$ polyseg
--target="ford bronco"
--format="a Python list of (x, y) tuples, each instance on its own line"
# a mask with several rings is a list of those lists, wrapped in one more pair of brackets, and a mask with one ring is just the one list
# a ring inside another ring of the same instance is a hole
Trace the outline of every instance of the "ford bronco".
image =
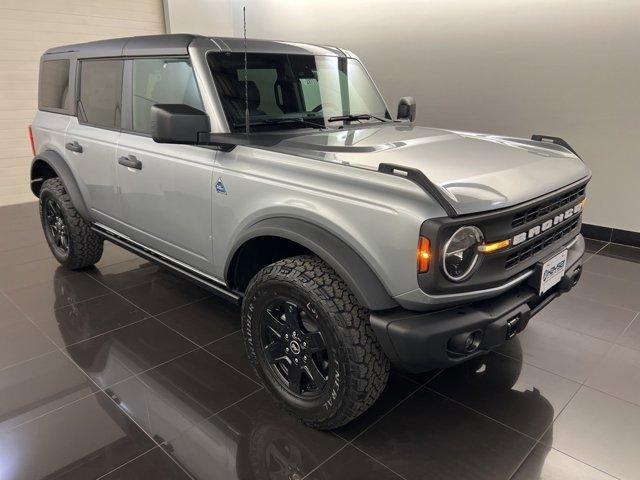
[(359, 58), (345, 49), (296, 43), (178, 35), (124, 38), (53, 48), (41, 58), (38, 111), (29, 131), (33, 150), (30, 187), (39, 200), (43, 232), (55, 258), (69, 269), (85, 269), (100, 260), (105, 239), (163, 266), (241, 306), (241, 326), (247, 355), (267, 389), (281, 405), (311, 427), (330, 429), (346, 424), (372, 406), (385, 387), (391, 363), (414, 373), (445, 367), (477, 357), (521, 332), (533, 316), (579, 280), (584, 249), (580, 220), (590, 171), (563, 139), (538, 135), (528, 139), (415, 127), (415, 102), (408, 96), (400, 100), (395, 120)]

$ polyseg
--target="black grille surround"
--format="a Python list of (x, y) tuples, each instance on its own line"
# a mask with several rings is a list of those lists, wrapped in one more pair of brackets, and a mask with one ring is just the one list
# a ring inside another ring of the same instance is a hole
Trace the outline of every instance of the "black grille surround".
[(559, 211), (559, 209), (570, 204), (572, 204), (579, 198), (584, 197), (586, 185), (583, 185), (571, 190), (566, 193), (553, 198), (535, 205), (528, 209), (522, 212), (519, 212), (513, 216), (512, 225), (513, 229), (518, 228), (537, 219), (545, 216), (551, 212)]
[[(530, 201), (509, 208), (478, 214), (466, 215), (454, 218), (444, 217), (425, 221), (421, 228), (420, 234), (430, 239), (432, 251), (432, 259), (429, 273), (417, 274), (419, 287), (429, 294), (453, 294), (495, 287), (507, 282), (554, 252), (554, 249), (568, 243), (580, 232), (581, 222), (581, 213), (575, 214), (544, 232), (519, 244), (494, 253), (481, 255), (475, 272), (468, 280), (458, 283), (449, 281), (442, 272), (442, 247), (458, 227), (465, 225), (474, 225), (482, 229), (486, 243), (510, 239), (516, 235), (537, 226), (580, 203), (584, 200), (589, 177), (551, 193)], [(513, 227), (515, 221), (522, 218), (529, 219), (524, 223), (518, 220), (519, 226)]]
[(535, 238), (533, 242), (525, 247), (509, 255), (506, 260), (505, 264), (505, 268), (509, 269), (514, 267), (523, 261), (528, 259), (552, 245), (573, 232), (581, 220), (580, 216), (575, 216), (575, 218), (568, 220), (553, 231), (544, 233)]

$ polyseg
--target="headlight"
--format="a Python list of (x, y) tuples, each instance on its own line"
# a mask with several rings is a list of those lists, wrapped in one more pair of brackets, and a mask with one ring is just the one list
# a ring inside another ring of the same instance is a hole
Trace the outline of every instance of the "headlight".
[(478, 260), (477, 246), (483, 242), (483, 234), (477, 227), (471, 226), (463, 226), (456, 231), (447, 242), (444, 247), (443, 262), (443, 270), (446, 277), (455, 282), (459, 282), (464, 280), (470, 276), (473, 272)]

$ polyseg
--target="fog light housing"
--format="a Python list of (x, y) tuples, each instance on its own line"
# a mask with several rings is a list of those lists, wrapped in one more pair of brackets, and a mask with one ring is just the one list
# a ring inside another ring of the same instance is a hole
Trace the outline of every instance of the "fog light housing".
[(468, 355), (475, 352), (479, 347), (482, 341), (483, 334), (481, 330), (477, 330), (472, 332), (466, 332), (458, 334), (450, 338), (447, 346), (448, 350), (456, 353)]

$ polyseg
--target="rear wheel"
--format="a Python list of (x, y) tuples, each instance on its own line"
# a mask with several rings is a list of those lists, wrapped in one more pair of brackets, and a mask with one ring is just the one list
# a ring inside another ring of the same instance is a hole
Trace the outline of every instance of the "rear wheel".
[(361, 414), (373, 404), (385, 387), (389, 373), (389, 362), (381, 349), (369, 324), (367, 308), (362, 307), (346, 285), (334, 270), (317, 257), (308, 255), (284, 259), (264, 268), (252, 280), (247, 289), (242, 311), (243, 333), (248, 356), (268, 390), (291, 413), (310, 426), (323, 429), (336, 428), (347, 423)]
[(55, 258), (63, 265), (71, 269), (79, 269), (93, 265), (100, 260), (103, 250), (103, 239), (92, 231), (89, 225), (80, 215), (74, 207), (62, 181), (58, 178), (51, 178), (44, 182), (40, 191), (40, 217), (46, 240)]

